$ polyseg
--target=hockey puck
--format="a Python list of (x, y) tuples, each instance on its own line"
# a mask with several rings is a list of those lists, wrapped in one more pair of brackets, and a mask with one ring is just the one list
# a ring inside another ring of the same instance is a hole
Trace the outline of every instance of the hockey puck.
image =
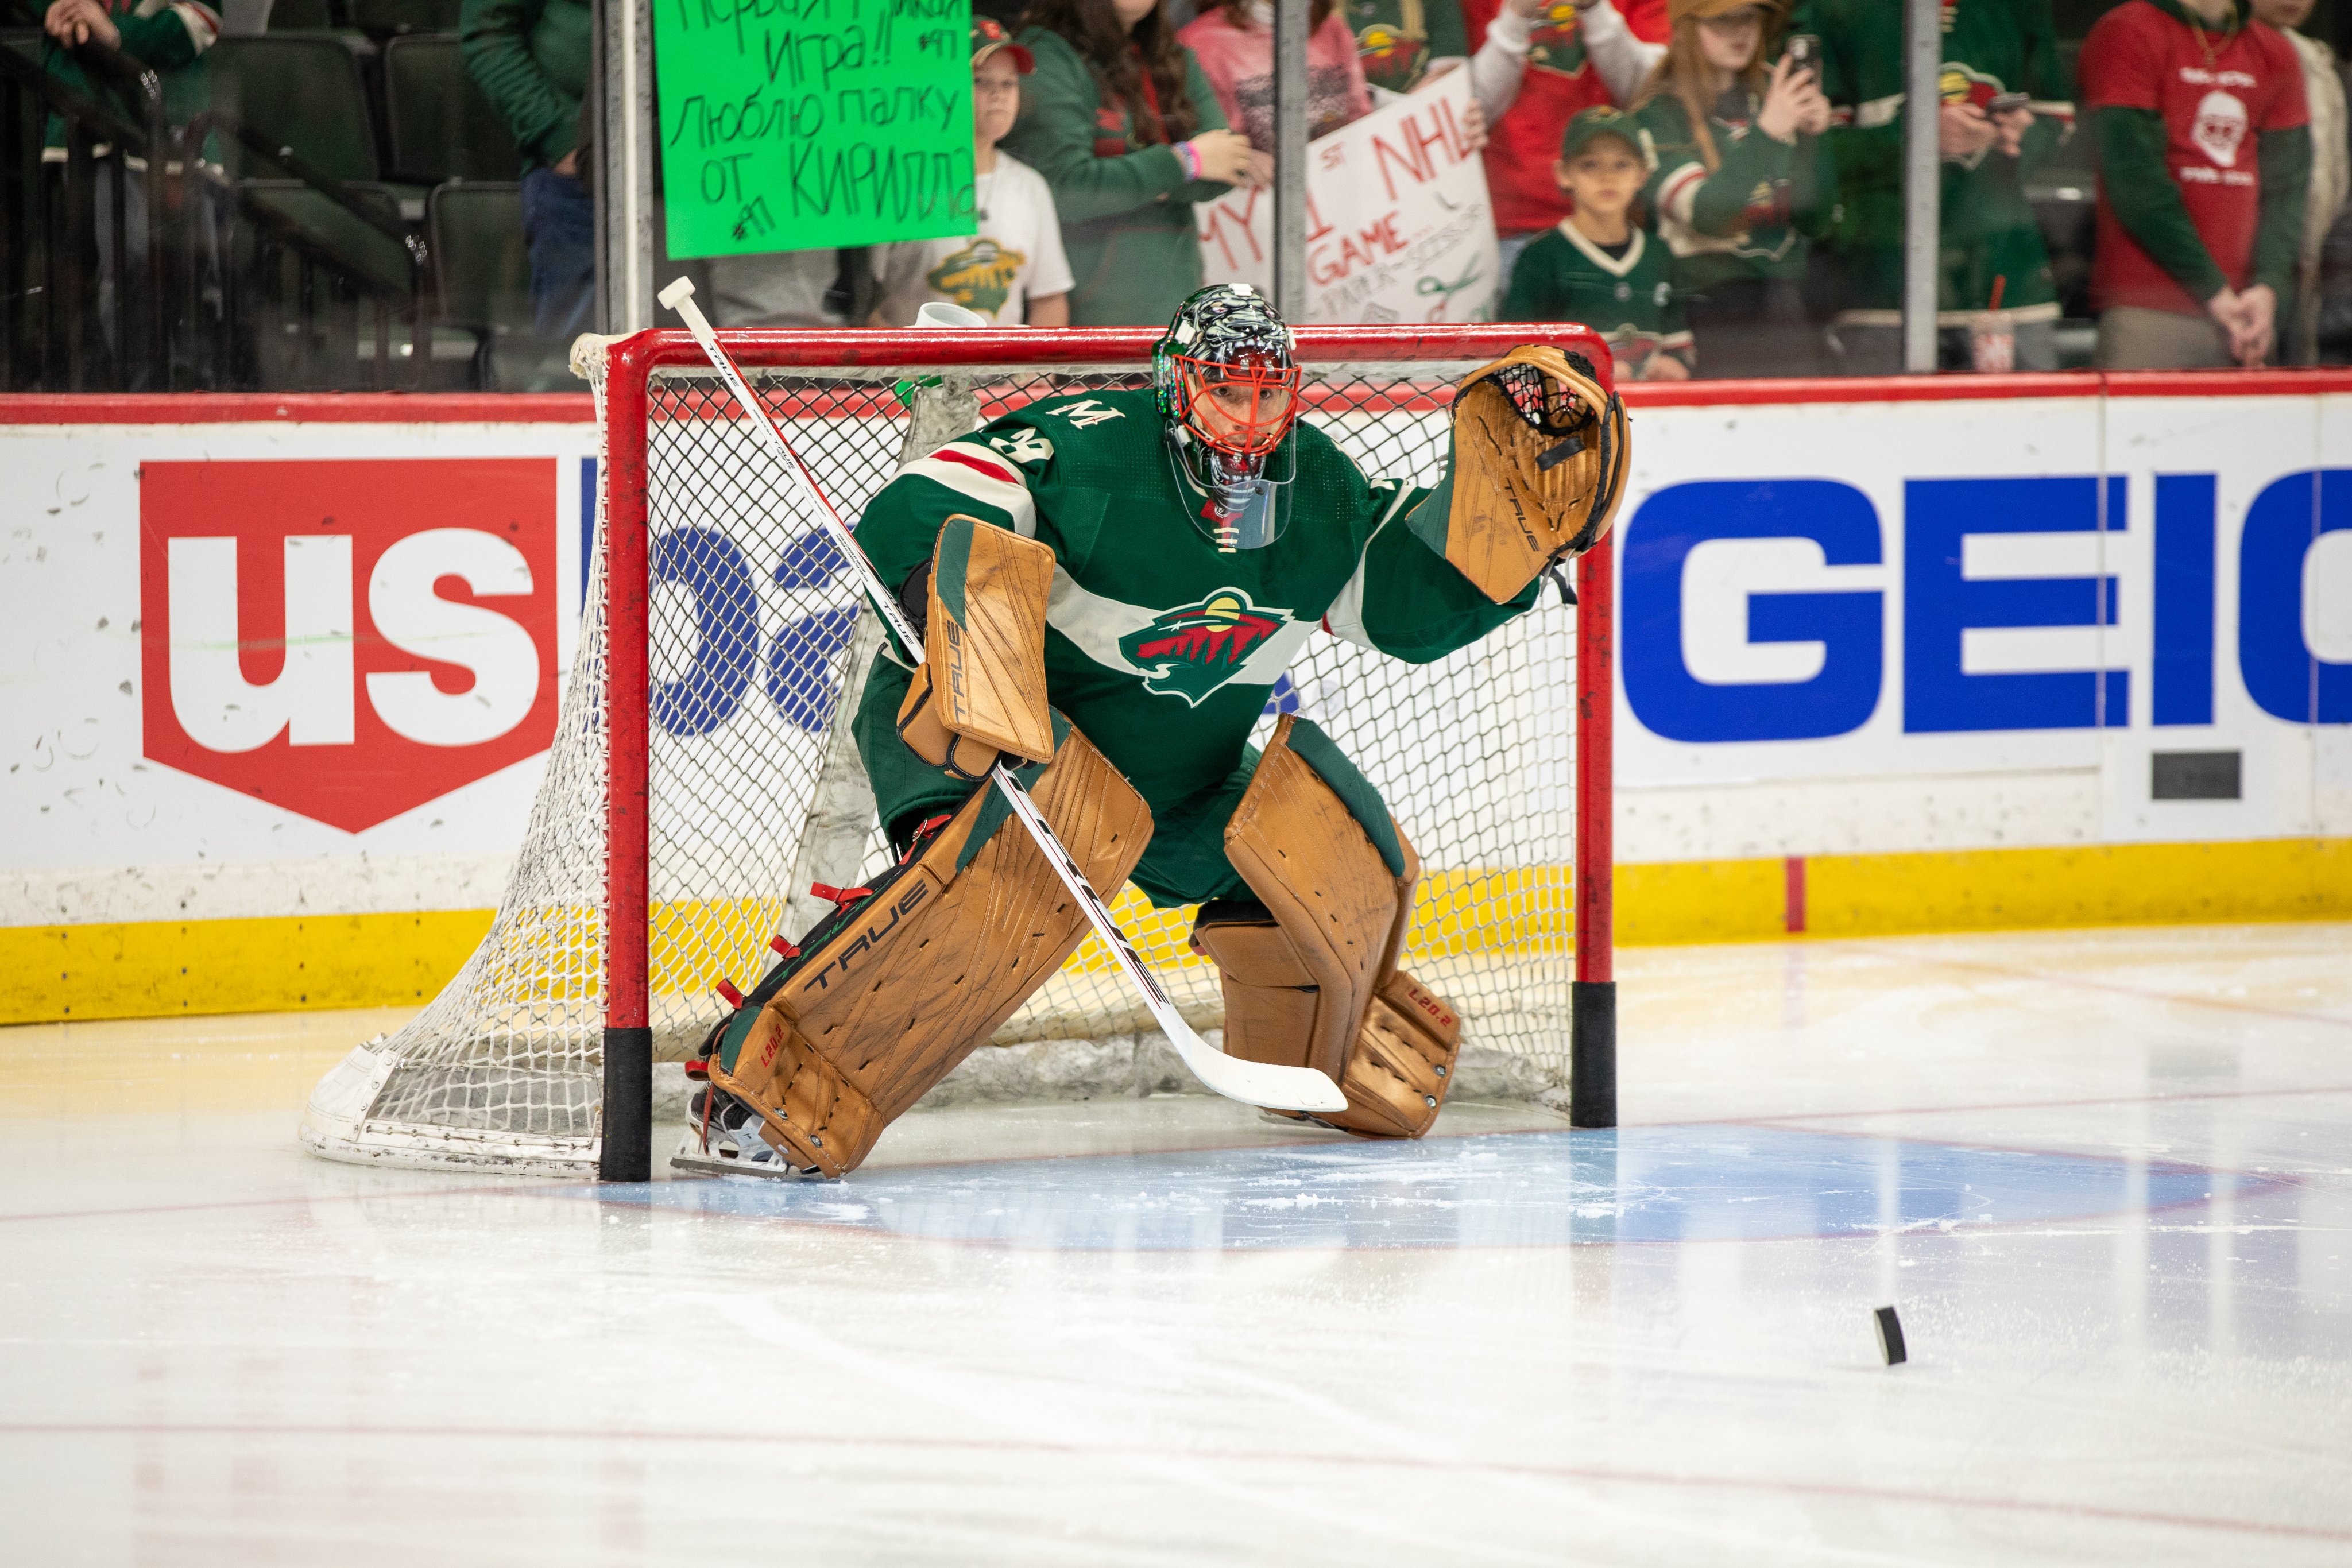
[(1875, 1309), (1874, 1315), (1875, 1330), (1885, 1364), (1890, 1365), (1901, 1364), (1907, 1360), (1904, 1333), (1895, 1306), (1887, 1305)]

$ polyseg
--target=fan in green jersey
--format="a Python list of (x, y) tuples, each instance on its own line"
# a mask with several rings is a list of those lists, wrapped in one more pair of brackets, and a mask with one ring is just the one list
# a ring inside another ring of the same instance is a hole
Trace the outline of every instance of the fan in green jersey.
[[(2060, 57), (2051, 0), (1944, 0), (1938, 49), (1939, 229), (1937, 271), (1939, 358), (1944, 370), (1971, 369), (1975, 333), (2007, 331), (2016, 371), (2057, 370), (2058, 294), (2029, 186), (2073, 132), (2071, 71)], [(1820, 37), (1822, 89), (1833, 106), (1833, 127), (1825, 138), (1837, 174), (1839, 212), (1829, 241), (1838, 262), (1845, 295), (1835, 320), (1843, 371), (1882, 375), (1901, 370), (1901, 306), (1905, 256), (1905, 128), (1908, 114), (1902, 7), (1867, 0), (1799, 0), (1795, 30)]]
[(877, 661), (852, 727), (900, 867), (844, 903), (756, 992), (709, 1049), (721, 1124), (758, 1108), (774, 1159), (835, 1175), (853, 1166), (889, 1119), (989, 1035), (1077, 944), (1084, 928), (983, 777), (999, 756), (1031, 779), (1041, 810), (1106, 894), (1129, 875), (1160, 906), (1203, 904), (1192, 941), (1223, 973), (1227, 1053), (1328, 1071), (1349, 1101), (1328, 1123), (1367, 1135), (1419, 1135), (1437, 1113), (1459, 1039), (1452, 1010), (1396, 967), (1420, 866), (1377, 791), (1311, 721), (1286, 716), (1263, 753), (1247, 742), (1275, 685), (1309, 637), (1324, 632), (1416, 664), (1447, 655), (1534, 606), (1546, 568), (1599, 540), (1622, 490), (1628, 447), (1601, 342), (1579, 328), (1547, 334), (1574, 348), (1524, 347), (1467, 380), (1454, 401), (1453, 464), (1435, 486), (1370, 481), (1323, 431), (1299, 420), (1303, 398), (1289, 329), (1248, 288), (1218, 285), (1187, 299), (1155, 350), (1151, 389), (1074, 392), (1043, 398), (911, 463), (867, 505), (854, 537), (922, 632), (912, 666)]

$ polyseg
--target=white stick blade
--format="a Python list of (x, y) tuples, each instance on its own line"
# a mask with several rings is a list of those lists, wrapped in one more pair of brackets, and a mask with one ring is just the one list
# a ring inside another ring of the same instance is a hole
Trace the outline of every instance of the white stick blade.
[(1169, 1021), (1168, 1031), (1181, 1059), (1203, 1085), (1231, 1100), (1268, 1109), (1318, 1113), (1345, 1111), (1346, 1097), (1328, 1075), (1312, 1068), (1281, 1066), (1236, 1059), (1211, 1047), (1180, 1019)]

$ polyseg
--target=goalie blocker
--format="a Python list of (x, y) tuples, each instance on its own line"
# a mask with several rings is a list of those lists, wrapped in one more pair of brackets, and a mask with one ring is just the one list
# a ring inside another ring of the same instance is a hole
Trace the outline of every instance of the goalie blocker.
[(924, 654), (898, 714), (898, 735), (917, 756), (957, 777), (977, 781), (1003, 753), (1033, 764), (1049, 761), (1053, 751), (1046, 695), (1044, 634), (1055, 559), (1051, 548), (961, 514), (945, 519), (929, 567), (907, 584), (898, 596), (924, 637)]

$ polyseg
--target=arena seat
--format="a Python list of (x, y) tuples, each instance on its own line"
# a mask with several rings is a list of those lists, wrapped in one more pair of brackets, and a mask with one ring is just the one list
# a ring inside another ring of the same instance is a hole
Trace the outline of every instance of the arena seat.
[(440, 324), (473, 334), (475, 385), (486, 390), (515, 386), (551, 350), (534, 335), (529, 259), (522, 231), (520, 187), (512, 182), (463, 182), (438, 184), (427, 197), (426, 231), (437, 290), (437, 313)]
[(394, 179), (430, 185), (447, 180), (512, 181), (520, 176), (522, 160), (510, 132), (467, 69), (456, 35), (419, 35), (396, 37), (384, 47), (383, 57), (391, 167)]
[(415, 34), (455, 33), (460, 26), (460, 0), (348, 0), (350, 25), (379, 39)]
[[(407, 251), (396, 241), (314, 190), (292, 181), (253, 179), (240, 182), (240, 188), (282, 224), (343, 261), (352, 272), (381, 295), (404, 303), (411, 294), (413, 275)], [(400, 221), (400, 197), (393, 188), (374, 182), (352, 182), (345, 187), (361, 204), (393, 223)], [(255, 225), (240, 225), (236, 253), (240, 265), (250, 260), (255, 244), (280, 236), (251, 233)]]
[(340, 15), (336, 0), (270, 0), (265, 34), (334, 30), (348, 25)]
[[(291, 150), (331, 176), (343, 181), (375, 181), (383, 172), (361, 58), (370, 47), (362, 41), (329, 33), (222, 38), (208, 54), (214, 108)], [(224, 137), (221, 151), (229, 173), (273, 178), (283, 172)]]

